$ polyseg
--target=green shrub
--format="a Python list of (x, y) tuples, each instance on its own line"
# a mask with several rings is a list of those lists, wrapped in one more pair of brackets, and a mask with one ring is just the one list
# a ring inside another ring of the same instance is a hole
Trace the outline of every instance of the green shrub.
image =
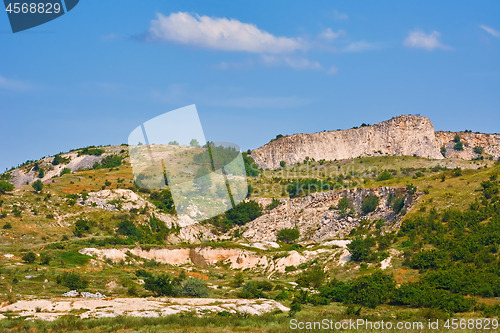
[(152, 291), (154, 295), (158, 297), (161, 296), (175, 296), (174, 286), (172, 280), (170, 276), (166, 274), (161, 274), (159, 275), (152, 275), (148, 277), (144, 280), (144, 288), (147, 290)]
[(267, 298), (267, 297), (263, 292), (260, 287), (258, 283), (254, 281), (251, 281), (246, 284), (243, 288), (241, 292), (237, 293), (237, 296), (241, 298), (251, 299), (258, 298)]
[(456, 143), (457, 143), (461, 142), (461, 138), (459, 134), (455, 134), (453, 141)]
[(60, 154), (58, 154), (54, 156), (52, 164), (53, 165), (55, 166), (60, 164), (61, 162), (61, 158), (62, 158)]
[(69, 168), (63, 168), (60, 174), (60, 176), (62, 176), (66, 174), (71, 174), (71, 169)]
[(364, 214), (367, 214), (371, 212), (375, 211), (378, 206), (379, 202), (379, 198), (375, 195), (373, 194), (371, 194), (367, 196), (363, 201), (361, 209)]
[(280, 167), (284, 168), (286, 166), (286, 162), (284, 161), (280, 161)]
[(27, 263), (31, 263), (35, 262), (36, 258), (37, 258), (36, 254), (30, 251), (31, 252), (29, 252), (22, 256), (22, 260)]
[(37, 192), (38, 192), (42, 191), (44, 186), (41, 180), (39, 179), (35, 181), (32, 185), (33, 189)]
[(453, 177), (458, 177), (462, 176), (462, 169), (459, 167), (455, 167), (457, 168), (453, 169), (452, 174)]
[(278, 199), (274, 198), (273, 198), (271, 203), (270, 204), (266, 206), (266, 210), (271, 210), (279, 206), (280, 205), (280, 201)]
[(379, 181), (383, 181), (388, 180), (392, 178), (392, 174), (389, 171), (385, 170), (381, 173), (380, 173), (376, 180)]
[(1, 180), (0, 183), (0, 193), (4, 194), (13, 190), (14, 189), (14, 185), (9, 183), (9, 182)]
[(79, 290), (87, 288), (88, 284), (88, 281), (80, 276), (78, 273), (74, 272), (65, 272), (56, 277), (56, 283), (64, 286), (70, 289), (71, 290)]
[(3, 229), (12, 229), (12, 226), (10, 222), (6, 222), (3, 227)]
[(300, 231), (296, 228), (285, 228), (278, 231), (276, 236), (278, 241), (290, 244), (295, 242), (300, 236)]
[(184, 283), (182, 287), (182, 289), (180, 293), (182, 296), (186, 296), (193, 297), (204, 298), (208, 297), (209, 293), (209, 289), (204, 281), (200, 279), (192, 278), (188, 278)]
[(484, 150), (485, 149), (481, 146), (475, 146), (473, 149), (474, 153), (478, 154), (479, 155), (483, 154)]
[(462, 151), (464, 150), (463, 145), (463, 143), (462, 142), (458, 142), (454, 145), (454, 149), (457, 151)]

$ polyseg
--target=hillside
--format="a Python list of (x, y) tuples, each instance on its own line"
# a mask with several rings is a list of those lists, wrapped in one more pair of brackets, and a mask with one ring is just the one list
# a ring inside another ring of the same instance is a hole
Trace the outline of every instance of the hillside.
[[(456, 134), (449, 132), (434, 132), (431, 123), (425, 117), (403, 116), (381, 124), (336, 133), (336, 141), (343, 132), (366, 142), (389, 140), (390, 150), (337, 160), (307, 153), (302, 160), (273, 170), (259, 168), (252, 158), (262, 147), (245, 156), (250, 196), (230, 211), (200, 223), (177, 217), (169, 190), (144, 190), (134, 183), (127, 146), (88, 147), (26, 163), (1, 175), (0, 210), (0, 281), (2, 308), (0, 322), (15, 328), (26, 316), (53, 321), (71, 330), (63, 315), (74, 314), (78, 323), (88, 323), (86, 318), (102, 318), (94, 325), (134, 325), (130, 317), (145, 317), (153, 323), (166, 319), (183, 322), (190, 313), (196, 313), (221, 326), (242, 319), (250, 327), (277, 327), (276, 332), (286, 331), (289, 318), (375, 318), (388, 321), (398, 318), (413, 321), (460, 316), (468, 318), (499, 317), (500, 277), (499, 191), (500, 163), (494, 159), (498, 136), (467, 133), (459, 134), (464, 150), (455, 150)], [(327, 132), (279, 138), (266, 146), (306, 137), (315, 140)], [(305, 140), (298, 142), (295, 158), (302, 158)], [(44, 187), (36, 192), (32, 186), (39, 179)], [(440, 144), (446, 144), (451, 150), (442, 155)], [(118, 314), (123, 315), (118, 322), (105, 318)], [(452, 281), (464, 281), (460, 286), (447, 284)], [(202, 330), (203, 322), (192, 319)], [(480, 145), (484, 148), (480, 153), (473, 150)], [(336, 155), (340, 150), (334, 147), (330, 151)], [(355, 150), (367, 152), (371, 146)], [(389, 133), (394, 126), (398, 135)], [(406, 138), (396, 142), (400, 135)]]
[[(280, 166), (280, 162), (284, 161), (287, 165), (301, 163), (307, 158), (313, 159), (317, 161), (323, 160), (332, 161), (368, 156), (390, 155), (395, 156), (418, 156), (433, 159), (453, 158), (474, 159), (482, 154), (474, 152), (474, 147), (482, 147), (486, 156), (500, 157), (500, 135), (496, 135), (465, 133), (435, 132), (431, 120), (423, 116), (403, 115), (374, 125), (346, 130), (328, 131), (310, 134), (297, 134), (281, 137), (272, 141), (267, 144), (252, 151), (252, 156), (261, 168), (275, 169)], [(463, 151), (455, 152), (453, 147), (457, 143), (453, 141), (456, 134), (463, 138)], [(445, 157), (441, 152), (441, 147), (446, 147)]]

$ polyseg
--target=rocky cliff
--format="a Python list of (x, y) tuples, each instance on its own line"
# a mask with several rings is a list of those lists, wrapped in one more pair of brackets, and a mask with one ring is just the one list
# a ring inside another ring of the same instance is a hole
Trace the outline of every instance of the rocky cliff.
[[(291, 199), (281, 199), (281, 204), (272, 210), (245, 225), (243, 235), (246, 240), (253, 242), (275, 241), (277, 232), (285, 228), (295, 228), (299, 229), (302, 241), (310, 241), (319, 242), (335, 238), (343, 238), (353, 229), (359, 226), (364, 220), (374, 221), (384, 219), (383, 231), (398, 228), (403, 216), (394, 212), (391, 208), (390, 198), (404, 196), (404, 210), (409, 211), (418, 198), (419, 194), (408, 194), (405, 187), (382, 187), (370, 189), (359, 188), (340, 191), (319, 192), (303, 197)], [(366, 215), (361, 212), (362, 201), (369, 195), (376, 195), (379, 199), (378, 207), (374, 211)], [(343, 215), (335, 208), (343, 197), (346, 197), (354, 210), (351, 214)]]
[[(460, 132), (458, 133), (452, 132), (439, 131), (435, 133), (436, 139), (436, 145), (441, 149), (446, 158), (454, 158), (470, 160), (481, 156), (481, 155), (494, 157), (496, 160), (500, 155), (500, 134), (487, 134), (467, 132)], [(462, 143), (463, 150), (458, 150), (454, 147), (456, 146), (455, 137), (458, 134)]]
[(392, 155), (414, 155), (434, 159), (444, 159), (441, 148), (446, 145), (445, 158), (456, 158), (471, 159), (480, 156), (473, 151), (476, 146), (484, 147), (484, 153), (496, 158), (500, 157), (500, 135), (464, 133), (459, 133), (463, 139), (464, 151), (455, 151), (453, 139), (456, 133), (446, 132), (435, 132), (433, 124), (428, 117), (408, 115), (402, 115), (374, 125), (358, 128), (309, 134), (297, 134), (282, 137), (252, 151), (252, 156), (260, 167), (270, 169), (275, 169), (279, 167), (281, 161), (285, 161), (288, 165), (303, 162), (306, 157), (313, 158), (317, 160), (340, 160), (363, 156)]

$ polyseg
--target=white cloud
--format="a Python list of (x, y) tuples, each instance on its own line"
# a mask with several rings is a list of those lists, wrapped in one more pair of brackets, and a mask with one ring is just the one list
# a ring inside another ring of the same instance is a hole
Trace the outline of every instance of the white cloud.
[(219, 69), (223, 70), (230, 69), (244, 70), (253, 67), (253, 62), (251, 59), (246, 61), (240, 62), (226, 62), (224, 61), (212, 66), (213, 69)]
[(323, 66), (317, 61), (312, 61), (306, 58), (300, 57), (294, 57), (284, 56), (286, 57), (267, 55), (262, 55), (261, 58), (264, 64), (271, 66), (280, 66), (282, 65), (290, 67), (296, 70), (324, 70)]
[(494, 29), (484, 25), (480, 25), (480, 27), (493, 36), (497, 38), (500, 38), (500, 31), (498, 31)]
[(361, 52), (371, 50), (379, 49), (380, 45), (376, 43), (371, 43), (364, 41), (356, 41), (358, 42), (353, 42), (348, 45), (341, 50), (344, 52)]
[(334, 19), (339, 20), (343, 20), (348, 19), (348, 15), (344, 13), (342, 13), (336, 10), (333, 10), (333, 15)]
[(421, 48), (430, 51), (437, 49), (449, 50), (453, 49), (450, 46), (444, 45), (438, 40), (440, 33), (434, 30), (431, 34), (425, 34), (423, 31), (416, 30), (412, 32), (411, 31), (408, 37), (404, 40), (403, 45), (409, 48)]
[(33, 88), (33, 86), (29, 84), (20, 81), (4, 78), (6, 77), (0, 76), (0, 89), (11, 90), (29, 90)]
[(173, 13), (168, 16), (157, 14), (157, 19), (152, 21), (149, 29), (146, 35), (146, 40), (176, 43), (187, 45), (226, 51), (240, 51), (256, 53), (284, 53), (306, 48), (305, 43), (301, 39), (275, 36), (265, 31), (258, 29), (255, 25), (241, 22), (235, 19), (219, 18), (213, 18), (206, 16), (201, 16), (197, 15), (193, 16), (188, 13)]
[(313, 100), (299, 97), (291, 96), (289, 97), (238, 97), (218, 99), (216, 98), (211, 98), (205, 101), (208, 104), (216, 106), (230, 107), (247, 108), (294, 108), (304, 106), (310, 104)]
[(101, 37), (102, 42), (103, 41), (116, 40), (123, 38), (121, 36), (113, 33), (106, 35)]
[(331, 28), (328, 28), (324, 30), (318, 35), (319, 38), (328, 40), (332, 40), (337, 38), (343, 35), (345, 35), (345, 31), (343, 30), (339, 30), (338, 32), (334, 32)]
[(330, 75), (334, 75), (338, 73), (338, 68), (336, 66), (332, 66), (325, 72)]

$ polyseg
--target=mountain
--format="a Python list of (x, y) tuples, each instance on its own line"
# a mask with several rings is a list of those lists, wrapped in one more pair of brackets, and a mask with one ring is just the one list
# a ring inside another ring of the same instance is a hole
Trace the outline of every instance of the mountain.
[[(435, 132), (433, 124), (427, 117), (410, 115), (401, 115), (386, 121), (381, 122), (371, 126), (368, 125), (347, 130), (328, 131), (310, 134), (297, 134), (281, 137), (272, 141), (267, 144), (252, 151), (251, 155), (261, 168), (274, 169), (280, 167), (280, 162), (284, 161), (287, 165), (301, 163), (308, 157), (317, 161), (321, 160), (334, 161), (366, 156), (392, 155), (399, 156), (417, 156), (432, 159), (455, 158), (472, 159), (482, 155), (474, 152), (474, 147), (482, 147), (483, 152), (496, 158), (500, 157), (500, 135), (478, 134), (469, 133)], [(454, 140), (457, 133), (463, 142), (463, 150), (455, 151), (454, 147), (456, 143)], [(443, 146), (447, 150), (442, 150)]]

